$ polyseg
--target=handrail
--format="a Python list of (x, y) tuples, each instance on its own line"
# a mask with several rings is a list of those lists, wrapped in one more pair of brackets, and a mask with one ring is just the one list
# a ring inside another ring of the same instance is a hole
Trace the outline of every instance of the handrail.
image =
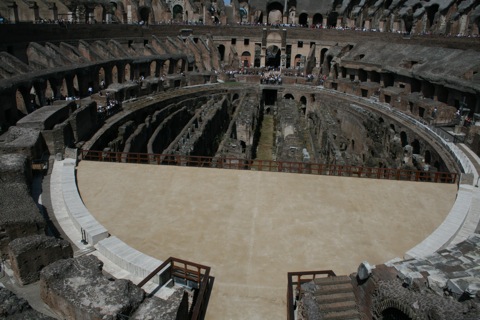
[(393, 180), (418, 181), (441, 183), (456, 183), (459, 177), (458, 173), (442, 172), (435, 172), (390, 168), (379, 168), (317, 163), (297, 162), (265, 160), (255, 160), (235, 158), (184, 155), (114, 152), (108, 151), (80, 150), (80, 156), (82, 160), (110, 162), (138, 163), (164, 165), (203, 167), (245, 170), (310, 174), (366, 178)]
[[(294, 305), (293, 286), (297, 286), (295, 288), (296, 291), (295, 300), (296, 302), (299, 298), (301, 293), (301, 285), (304, 283), (309, 282), (317, 278), (318, 274), (319, 275), (330, 277), (333, 277), (337, 275), (331, 270), (322, 270), (318, 271), (312, 271), (292, 272), (288, 272), (287, 302), (287, 320), (295, 320), (294, 309)], [(302, 276), (310, 276), (306, 279), (302, 279)], [(294, 283), (293, 278), (297, 276), (297, 280)]]
[[(181, 278), (187, 281), (192, 281), (196, 283), (198, 287), (198, 293), (194, 302), (190, 313), (191, 315), (190, 319), (192, 320), (203, 319), (207, 308), (209, 296), (212, 287), (211, 286), (213, 282), (213, 277), (210, 277), (210, 267), (196, 263), (172, 257), (171, 256), (142, 280), (138, 285), (140, 288), (160, 272), (166, 268), (168, 268), (165, 272), (169, 271), (169, 279), (174, 279), (174, 277)], [(184, 265), (183, 267), (177, 266), (176, 263)]]

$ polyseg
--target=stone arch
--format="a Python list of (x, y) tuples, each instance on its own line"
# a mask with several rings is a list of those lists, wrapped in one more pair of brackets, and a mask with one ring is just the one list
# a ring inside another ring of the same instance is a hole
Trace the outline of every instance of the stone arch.
[(307, 98), (305, 96), (301, 96), (300, 99), (300, 103), (305, 106), (307, 105)]
[(433, 4), (430, 6), (425, 8), (426, 10), (427, 17), (427, 21), (428, 23), (427, 28), (431, 28), (434, 24), (435, 20), (435, 16), (439, 9), (439, 4)]
[(112, 82), (113, 83), (115, 84), (119, 82), (119, 75), (118, 68), (115, 64), (112, 68), (111, 72), (111, 76)]
[(411, 143), (410, 145), (412, 146), (413, 150), (413, 154), (421, 154), (420, 152), (421, 146), (420, 148), (420, 143), (418, 139), (414, 139)]
[(225, 55), (225, 46), (221, 44), (217, 47), (220, 55), (220, 61), (224, 61)]
[(97, 22), (104, 22), (106, 19), (106, 11), (103, 6), (99, 5), (95, 5), (93, 9), (93, 19)]
[(408, 145), (408, 140), (407, 135), (405, 131), (401, 131), (400, 134), (401, 143), (402, 147), (406, 147), (404, 146)]
[(300, 25), (308, 27), (308, 13), (301, 13), (299, 16), (299, 23)]
[(232, 102), (238, 99), (239, 98), (239, 94), (237, 93), (235, 93), (232, 97)]
[(74, 96), (72, 97), (80, 96), (80, 89), (79, 85), (78, 76), (75, 74), (72, 79), (71, 86), (71, 90), (69, 90), (69, 96)]
[(323, 15), (319, 13), (317, 13), (313, 16), (312, 20), (312, 24), (315, 25), (323, 25)]
[(58, 98), (61, 99), (63, 99), (69, 95), (69, 92), (67, 80), (65, 77), (61, 80), (60, 90), (59, 88), (59, 94)]
[(150, 8), (145, 6), (140, 6), (138, 10), (138, 15), (141, 21), (142, 21), (146, 24), (148, 24), (150, 16)]
[(338, 13), (334, 11), (333, 11), (329, 13), (327, 20), (327, 26), (333, 28), (334, 28), (338, 25), (337, 24)]
[(284, 9), (282, 4), (279, 2), (272, 2), (267, 5), (268, 20), (267, 23), (272, 24), (281, 24), (283, 21), (283, 13)]
[(260, 10), (258, 10), (254, 12), (254, 23), (263, 23), (263, 12)]
[(184, 9), (181, 5), (177, 4), (173, 6), (172, 11), (172, 19), (175, 21), (183, 21), (183, 15)]
[(185, 64), (183, 59), (179, 59), (178, 61), (177, 59), (175, 66), (176, 64), (176, 70), (179, 72), (183, 72), (184, 70), (184, 68)]
[(132, 79), (133, 72), (132, 74), (131, 69), (131, 65), (128, 63), (127, 63), (124, 68), (124, 77), (125, 81), (128, 81)]
[(98, 79), (97, 77), (96, 81), (99, 85), (102, 90), (102, 80), (106, 87), (107, 86), (107, 82), (105, 69), (102, 67), (101, 66), (98, 70)]
[(275, 45), (270, 45), (266, 50), (266, 58), (265, 63), (267, 67), (274, 67), (276, 68), (280, 66), (280, 61), (281, 51), (279, 47)]
[(328, 48), (323, 48), (322, 50), (321, 48), (320, 55), (320, 65), (322, 66), (325, 60), (326, 53), (328, 50)]
[(28, 105), (29, 101), (25, 100), (28, 95), (25, 88), (17, 88), (16, 92), (15, 93), (16, 107), (19, 112), (24, 115), (26, 115), (29, 113), (29, 109)]
[(157, 77), (158, 76), (157, 73), (157, 62), (156, 60), (152, 60), (150, 63), (149, 68), (149, 76), (153, 77)]
[(415, 313), (407, 303), (409, 302), (402, 303), (391, 299), (386, 299), (381, 301), (379, 310), (377, 308), (377, 314), (382, 316), (382, 319), (387, 319), (409, 320), (416, 319)]
[(168, 59), (166, 60), (165, 60), (162, 66), (162, 75), (165, 75), (170, 73), (170, 60)]
[(243, 67), (250, 67), (252, 65), (251, 56), (250, 52), (246, 51), (244, 51), (241, 56), (241, 59)]
[(425, 162), (425, 163), (430, 164), (432, 161), (432, 156), (430, 150), (425, 150), (424, 156)]
[(56, 97), (55, 86), (56, 85), (52, 84), (52, 79), (46, 81), (45, 95), (46, 99), (47, 105), (51, 104)]
[(282, 97), (287, 100), (293, 99), (293, 100), (295, 99), (294, 95), (290, 93), (287, 93)]
[(294, 61), (294, 65), (295, 67), (299, 67), (300, 65), (301, 60), (302, 56), (301, 54), (296, 54), (298, 55), (295, 55)]

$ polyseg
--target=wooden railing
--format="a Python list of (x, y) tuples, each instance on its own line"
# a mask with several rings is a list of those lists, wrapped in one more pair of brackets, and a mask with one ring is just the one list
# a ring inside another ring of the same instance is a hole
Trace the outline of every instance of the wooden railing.
[(113, 162), (136, 163), (183, 166), (203, 167), (277, 172), (297, 173), (321, 175), (368, 178), (392, 180), (419, 181), (441, 183), (457, 183), (459, 176), (457, 173), (444, 172), (435, 172), (389, 168), (376, 168), (355, 166), (299, 162), (295, 162), (264, 160), (255, 160), (232, 158), (179, 155), (116, 152), (85, 150), (80, 150), (80, 156), (82, 160)]
[(172, 279), (174, 282), (196, 289), (192, 307), (190, 309), (190, 320), (204, 319), (207, 308), (210, 295), (213, 285), (214, 278), (210, 276), (210, 267), (180, 259), (172, 257), (171, 256), (137, 285), (141, 287), (158, 274), (160, 280), (159, 285), (162, 286)]
[(300, 298), (302, 293), (301, 284), (309, 282), (320, 277), (332, 277), (337, 275), (331, 270), (323, 270), (319, 271), (290, 272), (288, 274), (287, 300), (287, 320), (295, 320), (295, 315), (296, 303)]

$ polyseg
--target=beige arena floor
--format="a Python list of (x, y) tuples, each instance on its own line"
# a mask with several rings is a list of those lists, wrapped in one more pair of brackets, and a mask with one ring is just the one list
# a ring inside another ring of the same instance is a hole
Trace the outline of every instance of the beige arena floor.
[(371, 264), (378, 264), (403, 255), (406, 251), (421, 241), (441, 223), (452, 207), (456, 193), (456, 185), (408, 182), (264, 172), (94, 162), (80, 161), (77, 172), (78, 186), (86, 207), (111, 233), (138, 250), (162, 260), (172, 256), (211, 266), (215, 281), (206, 319), (286, 319), (287, 271), (298, 271), (332, 269), (338, 274), (348, 274), (355, 272), (360, 262), (366, 260)]

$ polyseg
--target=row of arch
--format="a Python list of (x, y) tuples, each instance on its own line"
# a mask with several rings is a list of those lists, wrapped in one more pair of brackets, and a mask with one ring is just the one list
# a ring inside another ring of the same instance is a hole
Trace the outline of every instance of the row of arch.
[(74, 69), (62, 72), (44, 74), (44, 75), (18, 83), (11, 89), (10, 94), (4, 92), (0, 94), (9, 100), (13, 101), (13, 108), (18, 112), (14, 112), (5, 109), (7, 125), (12, 125), (22, 116), (32, 112), (36, 109), (50, 104), (55, 100), (61, 100), (71, 97), (83, 97), (89, 95), (89, 88), (95, 92), (106, 88), (112, 84), (119, 84), (134, 81), (139, 81), (145, 78), (157, 78), (180, 73), (192, 68), (188, 66), (186, 57), (170, 57), (168, 58), (148, 57), (140, 62), (132, 60), (123, 60), (98, 64), (78, 69)]

